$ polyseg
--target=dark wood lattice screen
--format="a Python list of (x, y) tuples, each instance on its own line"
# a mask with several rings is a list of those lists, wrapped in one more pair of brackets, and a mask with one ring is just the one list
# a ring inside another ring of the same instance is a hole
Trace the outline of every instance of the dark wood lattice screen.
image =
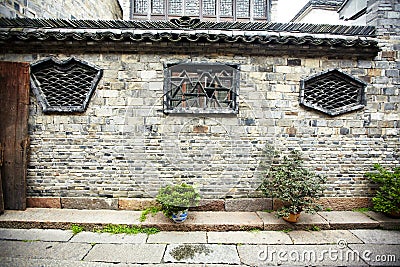
[(238, 108), (237, 100), (239, 89), (239, 67), (236, 65), (227, 65), (215, 63), (208, 64), (206, 63), (185, 63), (177, 65), (167, 66), (165, 70), (164, 99), (164, 113), (238, 113)]
[(97, 85), (102, 75), (102, 70), (86, 62), (73, 58), (63, 61), (59, 61), (53, 58), (49, 58), (31, 65), (31, 82), (33, 90), (37, 97), (42, 107), (44, 112), (84, 112)]
[(362, 108), (366, 105), (365, 94), (365, 90), (366, 84), (362, 81), (355, 78), (349, 75), (336, 70), (332, 70), (311, 77), (301, 81), (300, 99), (300, 103), (305, 106), (325, 113), (332, 116), (338, 115)]

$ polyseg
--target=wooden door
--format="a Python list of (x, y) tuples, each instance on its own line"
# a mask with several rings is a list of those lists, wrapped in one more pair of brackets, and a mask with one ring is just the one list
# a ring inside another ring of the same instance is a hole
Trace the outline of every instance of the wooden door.
[(2, 186), (3, 204), (5, 209), (11, 209), (22, 210), (26, 209), (26, 178), (29, 143), (28, 130), (29, 98), (30, 79), (29, 74), (29, 63), (5, 62), (0, 62), (0, 142), (2, 145), (2, 151), (1, 182)]
[(4, 211), (4, 203), (3, 198), (2, 185), (1, 172), (1, 168), (3, 160), (3, 153), (2, 144), (0, 141), (0, 213), (1, 215)]

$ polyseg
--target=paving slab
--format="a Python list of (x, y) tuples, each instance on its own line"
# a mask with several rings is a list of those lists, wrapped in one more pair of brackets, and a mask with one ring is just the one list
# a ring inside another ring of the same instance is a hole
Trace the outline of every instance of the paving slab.
[(12, 229), (0, 228), (0, 239), (7, 240), (15, 240), (26, 241), (30, 240), (30, 241), (34, 240), (49, 241), (60, 241), (58, 242), (65, 241), (63, 242), (70, 240), (73, 236), (72, 231), (65, 230), (51, 229)]
[(194, 263), (217, 264), (240, 264), (240, 260), (235, 245), (200, 244), (172, 244), (167, 246), (164, 258), (164, 262), (179, 263)]
[(400, 245), (375, 244), (350, 244), (349, 247), (355, 252), (359, 254), (361, 258), (371, 266), (400, 266)]
[(347, 257), (347, 255), (352, 255), (350, 248), (339, 249), (336, 245), (244, 245), (237, 247), (242, 264), (246, 264), (250, 266), (268, 266), (273, 265), (296, 266), (369, 266), (359, 257)]
[(296, 223), (290, 223), (285, 221), (281, 218), (275, 217), (275, 213), (261, 212), (257, 212), (257, 215), (262, 219), (264, 226), (264, 230), (274, 230), (297, 229), (301, 229), (306, 230), (311, 228), (315, 226), (319, 227), (319, 229), (329, 229), (330, 227), (327, 220), (326, 220), (321, 216), (317, 214), (313, 214), (301, 213), (300, 220)]
[(158, 244), (97, 244), (93, 246), (92, 250), (88, 253), (84, 259), (84, 261), (94, 261), (116, 263), (161, 263), (162, 257), (163, 257), (166, 245)]
[(101, 233), (97, 233), (84, 231), (79, 233), (73, 237), (70, 241), (70, 242), (75, 243), (90, 243), (88, 244), (95, 243), (97, 244), (102, 243), (112, 243), (116, 244), (127, 243), (129, 244), (146, 243), (147, 235), (148, 234), (141, 234), (143, 233), (135, 234), (119, 234)]
[(179, 232), (173, 231), (171, 232), (160, 232), (156, 234), (149, 235), (147, 241), (147, 243), (158, 243), (167, 244), (176, 243), (180, 244), (185, 243), (207, 243), (207, 233), (205, 232), (193, 231), (195, 232)]
[(391, 229), (400, 230), (400, 219), (398, 218), (391, 218), (382, 213), (378, 212), (369, 211), (364, 213), (372, 219), (379, 222), (379, 227), (383, 229)]
[[(71, 260), (67, 260), (45, 259), (36, 259), (18, 258), (4, 257), (0, 257), (1, 267), (27, 267), (40, 266), (63, 267), (110, 267), (110, 263), (88, 262), (79, 261)], [(118, 266), (117, 264), (112, 266)]]
[(360, 239), (353, 235), (350, 231), (346, 230), (332, 230), (310, 231), (306, 231), (301, 230), (297, 231), (293, 231), (288, 233), (292, 240), (294, 244), (337, 244), (341, 242), (350, 243), (364, 243)]
[(271, 231), (264, 231), (250, 232), (241, 231), (237, 232), (207, 232), (208, 239), (208, 243), (223, 244), (293, 244), (293, 243), (289, 236), (283, 232)]
[(350, 232), (352, 233), (365, 243), (372, 244), (396, 244), (400, 245), (400, 231), (383, 230), (379, 229), (370, 229), (366, 230), (360, 229), (358, 230), (351, 230)]
[(10, 241), (0, 240), (0, 257), (26, 258), (41, 259), (51, 259), (74, 260), (79, 261), (85, 256), (92, 247), (90, 244), (78, 243), (52, 242), (48, 242), (34, 241), (30, 242), (16, 241)]
[(146, 220), (142, 225), (148, 227), (156, 227), (164, 231), (232, 231), (256, 229), (263, 229), (263, 221), (253, 212), (196, 212), (194, 211), (189, 213), (187, 220), (183, 223), (174, 223), (171, 219), (167, 218), (160, 212), (153, 216), (148, 216)]
[(77, 224), (85, 226), (88, 228), (98, 225), (117, 224), (138, 225), (141, 212), (137, 211), (111, 210), (86, 210), (64, 209), (31, 208), (30, 208), (23, 211), (6, 210), (3, 215), (0, 216), (0, 227), (9, 228), (45, 228), (70, 229), (71, 224)]
[[(4, 257), (0, 257), (1, 267), (25, 267), (40, 266), (63, 267), (144, 267), (142, 266), (151, 267), (188, 267), (188, 264), (182, 263), (183, 264), (175, 263), (167, 263), (151, 264), (147, 264), (121, 263), (114, 263), (94, 262), (76, 261), (45, 259), (34, 259), (18, 258)], [(190, 267), (226, 267), (226, 264), (190, 264)], [(249, 267), (244, 265), (232, 265), (238, 267)]]
[(354, 229), (375, 228), (379, 227), (379, 222), (376, 221), (370, 218), (366, 215), (360, 212), (346, 211), (332, 211), (328, 212), (319, 212), (318, 214), (328, 221), (331, 229)]
[(293, 225), (285, 221), (281, 218), (276, 217), (274, 213), (262, 212), (257, 212), (257, 214), (261, 219), (263, 222), (263, 229), (265, 230), (269, 230), (276, 231), (288, 229), (293, 229), (294, 227)]

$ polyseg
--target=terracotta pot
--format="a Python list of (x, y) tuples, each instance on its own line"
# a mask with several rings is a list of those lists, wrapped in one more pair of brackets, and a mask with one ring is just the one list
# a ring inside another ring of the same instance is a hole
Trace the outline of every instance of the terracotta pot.
[(290, 214), (288, 217), (283, 217), (284, 220), (291, 223), (295, 223), (298, 222), (298, 221), (300, 217), (300, 213), (295, 214), (291, 213)]
[(389, 213), (387, 213), (387, 216), (393, 218), (397, 219), (400, 218), (400, 212), (397, 212), (393, 211)]

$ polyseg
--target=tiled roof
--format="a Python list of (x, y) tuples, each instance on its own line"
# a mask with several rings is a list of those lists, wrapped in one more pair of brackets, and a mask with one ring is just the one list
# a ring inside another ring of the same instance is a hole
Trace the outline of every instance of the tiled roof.
[(375, 28), (370, 26), (350, 26), (338, 25), (316, 24), (292, 23), (258, 22), (224, 22), (202, 21), (198, 19), (191, 19), (184, 17), (180, 19), (174, 19), (170, 21), (135, 21), (113, 20), (73, 20), (51, 19), (40, 19), (18, 18), (14, 19), (4, 18), (0, 18), (0, 28), (14, 28), (53, 29), (121, 29), (160, 30), (186, 29), (197, 30), (212, 30), (243, 31), (254, 31), (273, 32), (278, 33), (283, 32), (298, 33), (321, 34), (356, 36), (374, 36), (375, 32)]
[(10, 43), (14, 40), (19, 40), (27, 42), (34, 41), (44, 42), (51, 41), (92, 41), (96, 42), (109, 41), (117, 42), (121, 41), (134, 42), (150, 41), (155, 42), (165, 41), (174, 42), (186, 41), (191, 42), (197, 42), (250, 43), (264, 45), (289, 45), (302, 46), (307, 45), (315, 47), (340, 48), (346, 49), (351, 48), (359, 49), (359, 51), (374, 55), (379, 49), (377, 43), (374, 39), (375, 33), (375, 27), (364, 26), (324, 25), (289, 23), (255, 22), (218, 22), (204, 21), (184, 17), (168, 21), (129, 21), (115, 20), (111, 21), (42, 19), (32, 19), (22, 18), (12, 19), (0, 18), (0, 43)]

